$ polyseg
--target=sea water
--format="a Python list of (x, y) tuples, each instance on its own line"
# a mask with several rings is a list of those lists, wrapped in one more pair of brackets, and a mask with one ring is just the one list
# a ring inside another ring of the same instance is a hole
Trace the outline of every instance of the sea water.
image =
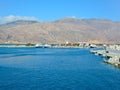
[(94, 55), (89, 52), (89, 49), (71, 48), (0, 48), (0, 90), (120, 90), (120, 71), (119, 69), (107, 64), (103, 63), (103, 58), (99, 56)]

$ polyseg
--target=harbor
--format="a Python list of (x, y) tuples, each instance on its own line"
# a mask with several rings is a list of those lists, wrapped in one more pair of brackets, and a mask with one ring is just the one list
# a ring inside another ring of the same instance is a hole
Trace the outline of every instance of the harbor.
[[(120, 68), (120, 45), (118, 44), (113, 44), (115, 45), (109, 44), (96, 44), (82, 43), (84, 42), (80, 43), (71, 43), (65, 42), (67, 43), (59, 44), (33, 44), (29, 43), (25, 44), (0, 44), (0, 48), (90, 48), (90, 52), (93, 54), (98, 55), (104, 58), (107, 58), (107, 60), (103, 60), (104, 63), (107, 63), (119, 68)], [(98, 49), (101, 48), (103, 49)]]
[(102, 58), (98, 56), (94, 55), (89, 52), (90, 48), (0, 48), (0, 90), (64, 90), (97, 90), (120, 90), (120, 79), (119, 74), (120, 76), (120, 70), (109, 65), (102, 63)]

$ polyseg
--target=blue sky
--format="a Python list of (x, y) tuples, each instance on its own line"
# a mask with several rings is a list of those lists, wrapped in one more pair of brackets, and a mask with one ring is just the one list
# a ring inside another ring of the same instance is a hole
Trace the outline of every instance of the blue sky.
[(120, 21), (120, 0), (0, 0), (0, 16), (3, 17), (11, 15), (18, 16), (23, 16), (34, 17), (38, 18), (42, 21), (52, 21), (57, 19), (66, 17), (70, 17), (74, 16), (78, 18), (100, 18), (109, 19), (117, 21)]

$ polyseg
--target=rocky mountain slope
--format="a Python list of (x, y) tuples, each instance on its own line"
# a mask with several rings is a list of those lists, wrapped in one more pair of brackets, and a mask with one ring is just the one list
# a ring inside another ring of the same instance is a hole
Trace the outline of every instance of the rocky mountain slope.
[(74, 43), (75, 42), (81, 42), (98, 43), (120, 43), (120, 22), (114, 22), (109, 20), (101, 19), (84, 19), (68, 18), (64, 18), (51, 22), (46, 22), (28, 21), (19, 21), (8, 23), (9, 24), (0, 25), (0, 43), (6, 43), (4, 42), (13, 43), (29, 43), (27, 42), (34, 43), (65, 43), (66, 41)]

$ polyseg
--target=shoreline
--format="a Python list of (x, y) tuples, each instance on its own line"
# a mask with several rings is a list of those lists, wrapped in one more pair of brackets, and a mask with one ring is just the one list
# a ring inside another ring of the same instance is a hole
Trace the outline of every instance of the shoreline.
[(118, 50), (91, 50), (90, 52), (93, 54), (100, 56), (104, 58), (108, 58), (108, 60), (103, 60), (104, 63), (110, 64), (118, 68), (120, 68), (120, 51)]
[[(41, 47), (31, 46), (4, 46), (0, 47), (1, 48), (43, 48), (45, 47)], [(75, 47), (63, 46), (53, 47), (55, 46), (51, 47), (46, 47), (49, 48), (86, 48), (84, 47)]]

